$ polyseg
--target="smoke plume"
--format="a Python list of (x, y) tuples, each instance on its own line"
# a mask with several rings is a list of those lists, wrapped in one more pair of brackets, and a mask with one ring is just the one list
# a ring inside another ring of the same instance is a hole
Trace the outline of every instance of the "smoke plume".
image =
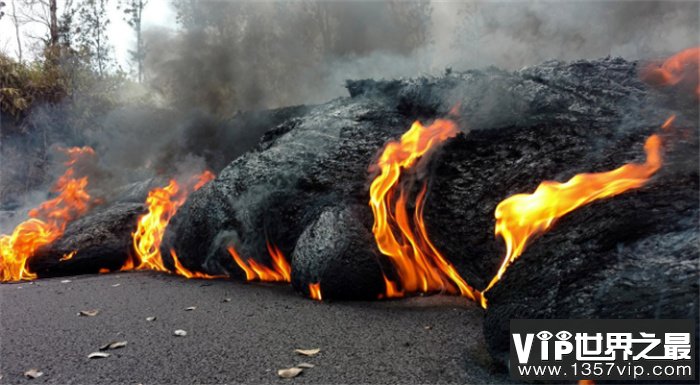
[(118, 107), (93, 109), (84, 130), (65, 122), (76, 121), (76, 111), (84, 111), (91, 101), (74, 97), (60, 106), (47, 106), (33, 109), (25, 136), (2, 137), (3, 187), (0, 191), (0, 210), (30, 206), (57, 174), (51, 169), (50, 143), (94, 146), (101, 160), (94, 182), (104, 193), (124, 185), (156, 177), (174, 177), (176, 173), (205, 167), (217, 172), (238, 156), (255, 146), (263, 132), (281, 122), (286, 113), (262, 114), (261, 109), (318, 103), (346, 95), (345, 79), (406, 77), (442, 73), (447, 67), (456, 70), (494, 66), (512, 70), (551, 59), (572, 60), (612, 55), (633, 59), (657, 58), (699, 44), (700, 2), (638, 1), (600, 2), (485, 2), (391, 1), (383, 2), (323, 1), (268, 2), (238, 1), (173, 0), (179, 19), (172, 29), (146, 29), (145, 91), (122, 90)]

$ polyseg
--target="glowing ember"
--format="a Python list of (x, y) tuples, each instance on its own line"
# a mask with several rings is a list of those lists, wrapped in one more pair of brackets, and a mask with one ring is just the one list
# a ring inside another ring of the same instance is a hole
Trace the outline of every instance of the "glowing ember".
[[(68, 168), (53, 186), (52, 191), (58, 194), (55, 198), (48, 200), (28, 213), (31, 218), (18, 225), (10, 235), (0, 235), (0, 282), (35, 279), (36, 275), (28, 270), (27, 261), (39, 248), (52, 242), (62, 235), (68, 223), (87, 212), (92, 199), (86, 190), (88, 183), (87, 177), (76, 177), (73, 167), (77, 162), (96, 155), (91, 147), (75, 147), (61, 150), (70, 158), (64, 164)], [(64, 256), (62, 260), (71, 259), (74, 253)]]
[[(132, 237), (136, 260), (129, 258), (121, 270), (152, 270), (166, 272), (171, 272), (164, 264), (160, 250), (163, 235), (169, 222), (190, 193), (214, 178), (212, 172), (207, 171), (190, 179), (183, 189), (176, 180), (171, 180), (167, 186), (162, 188), (156, 188), (150, 191), (146, 200), (146, 204), (149, 212), (139, 218), (137, 228)], [(180, 264), (175, 252), (171, 250), (171, 254), (175, 265), (175, 273), (190, 278), (212, 278), (202, 273), (190, 272)]]
[(291, 282), (291, 268), (281, 251), (275, 246), (268, 242), (267, 245), (268, 252), (272, 260), (273, 264), (271, 268), (263, 265), (250, 258), (244, 261), (233, 246), (229, 246), (227, 249), (239, 267), (245, 272), (247, 281), (280, 282)]
[[(507, 268), (521, 255), (530, 240), (547, 231), (558, 219), (581, 206), (597, 200), (617, 195), (629, 190), (642, 187), (662, 165), (661, 138), (657, 135), (651, 135), (646, 141), (644, 148), (647, 156), (646, 162), (641, 164), (629, 163), (609, 172), (577, 174), (565, 183), (550, 181), (543, 181), (532, 194), (516, 194), (499, 203), (495, 211), (496, 224), (495, 233), (503, 237), (506, 244), (506, 254), (498, 271), (484, 291), (484, 293), (493, 287), (502, 277)], [(670, 125), (673, 120), (668, 120), (665, 125)], [(484, 298), (481, 305), (486, 306)]]
[(75, 250), (71, 252), (67, 254), (66, 254), (61, 258), (59, 260), (60, 262), (69, 260), (73, 258), (77, 252), (77, 250)]
[(400, 178), (402, 171), (412, 169), (420, 159), (448, 139), (456, 136), (459, 131), (455, 123), (451, 120), (439, 119), (426, 127), (416, 121), (399, 141), (390, 141), (385, 147), (376, 164), (380, 171), (370, 186), (370, 205), (374, 214), (373, 232), (379, 250), (390, 258), (400, 282), (395, 283), (385, 276), (385, 297), (390, 298), (402, 296), (407, 293), (430, 292), (440, 292), (457, 293), (475, 300), (480, 294), (469, 286), (458, 273), (452, 264), (447, 261), (431, 242), (428, 237), (423, 219), (423, 211), (427, 186), (424, 184), (416, 199), (414, 212), (410, 216), (406, 207), (409, 199), (410, 183), (401, 183)]
[(320, 301), (322, 301), (322, 295), (320, 285), (320, 283), (311, 283), (313, 284), (309, 284), (309, 289), (310, 297), (315, 300)]
[(676, 85), (683, 82), (694, 82), (696, 94), (700, 95), (700, 47), (693, 47), (682, 51), (668, 58), (661, 63), (654, 63), (650, 64), (642, 70), (641, 75), (644, 80), (652, 84), (659, 86), (669, 86)]

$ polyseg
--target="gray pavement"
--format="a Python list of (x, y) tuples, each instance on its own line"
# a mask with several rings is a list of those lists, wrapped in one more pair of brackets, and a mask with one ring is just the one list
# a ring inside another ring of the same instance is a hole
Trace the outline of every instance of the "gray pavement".
[[(504, 383), (509, 377), (492, 369), (482, 334), (483, 311), (475, 305), (457, 297), (419, 297), (395, 301), (319, 303), (299, 296), (288, 286), (243, 283), (227, 281), (191, 280), (149, 272), (43, 279), (32, 283), (0, 284), (0, 375), (2, 384), (171, 384), (276, 383), (289, 384), (392, 383), (405, 384), (428, 383)], [(87, 355), (106, 343), (119, 340), (129, 341), (126, 347), (109, 351), (111, 357), (88, 360)], [(277, 369), (298, 365), (301, 361), (316, 365), (292, 380), (278, 378)], [(321, 348), (315, 357), (300, 357), (293, 349)], [(30, 380), (22, 376), (31, 367), (43, 371), (43, 376)], [(100, 309), (99, 315), (92, 317), (77, 316), (78, 311)], [(186, 337), (172, 335), (177, 328), (187, 331)], [(186, 311), (189, 306), (196, 306), (196, 310)], [(146, 317), (158, 317), (150, 323)]]

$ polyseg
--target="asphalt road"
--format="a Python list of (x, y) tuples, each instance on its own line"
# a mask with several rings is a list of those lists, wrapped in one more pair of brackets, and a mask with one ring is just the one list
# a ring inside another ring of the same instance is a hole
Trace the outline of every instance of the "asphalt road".
[[(1, 305), (0, 384), (103, 384), (278, 383), (287, 384), (310, 383), (334, 384), (365, 383), (501, 383), (509, 381), (507, 375), (491, 369), (482, 334), (482, 310), (461, 298), (440, 296), (405, 299), (396, 301), (319, 303), (300, 297), (290, 287), (223, 281), (188, 280), (167, 275), (145, 272), (47, 279), (26, 283), (0, 285)], [(109, 351), (111, 357), (88, 360), (87, 355), (106, 343), (124, 340), (129, 343), (126, 347)], [(293, 379), (279, 379), (276, 371), (302, 362), (316, 365)], [(315, 357), (296, 355), (294, 349), (322, 349)], [(43, 376), (29, 380), (22, 373), (33, 368), (43, 372)], [(99, 314), (89, 317), (77, 315), (81, 310), (99, 309)], [(179, 328), (188, 334), (180, 338), (172, 333)], [(146, 317), (156, 317), (156, 321), (147, 321)]]

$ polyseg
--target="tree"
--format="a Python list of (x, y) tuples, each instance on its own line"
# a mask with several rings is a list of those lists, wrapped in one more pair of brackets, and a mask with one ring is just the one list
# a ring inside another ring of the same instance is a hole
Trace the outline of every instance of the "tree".
[(79, 4), (78, 15), (78, 21), (80, 26), (76, 31), (76, 37), (79, 47), (83, 52), (89, 58), (100, 77), (104, 77), (112, 61), (111, 52), (111, 48), (108, 42), (107, 31), (107, 27), (110, 21), (107, 15), (107, 0), (84, 0)]
[(124, 19), (127, 23), (134, 31), (136, 35), (136, 49), (128, 51), (132, 61), (136, 63), (137, 71), (137, 79), (139, 83), (143, 82), (144, 67), (143, 66), (146, 53), (142, 35), (142, 13), (144, 8), (148, 2), (147, 0), (121, 0), (117, 8), (123, 8), (124, 15)]
[[(48, 35), (38, 36), (28, 36), (32, 38), (43, 40), (46, 48), (50, 51), (55, 51), (58, 45), (60, 35), (59, 34), (57, 11), (57, 0), (21, 0), (22, 6), (22, 14), (16, 16), (20, 24), (38, 23), (46, 28)], [(13, 0), (13, 9), (15, 9), (14, 4)]]
[[(23, 60), (23, 56), (22, 45), (20, 30), (21, 21), (19, 19), (17, 12), (16, 4), (16, 0), (11, 0), (12, 8), (12, 22), (15, 28), (15, 32), (17, 47), (18, 62), (21, 64)], [(4, 2), (0, 2), (0, 9), (6, 4)], [(0, 10), (0, 19), (4, 14), (4, 13)]]
[(58, 44), (59, 40), (58, 28), (57, 7), (57, 0), (49, 0), (49, 4), (50, 24), (49, 23), (50, 31), (50, 46), (55, 48)]
[(59, 19), (58, 24), (58, 31), (60, 39), (60, 44), (69, 51), (73, 43), (73, 34), (74, 30), (73, 25), (73, 20), (78, 10), (73, 6), (73, 0), (66, 0), (64, 4), (63, 11)]

